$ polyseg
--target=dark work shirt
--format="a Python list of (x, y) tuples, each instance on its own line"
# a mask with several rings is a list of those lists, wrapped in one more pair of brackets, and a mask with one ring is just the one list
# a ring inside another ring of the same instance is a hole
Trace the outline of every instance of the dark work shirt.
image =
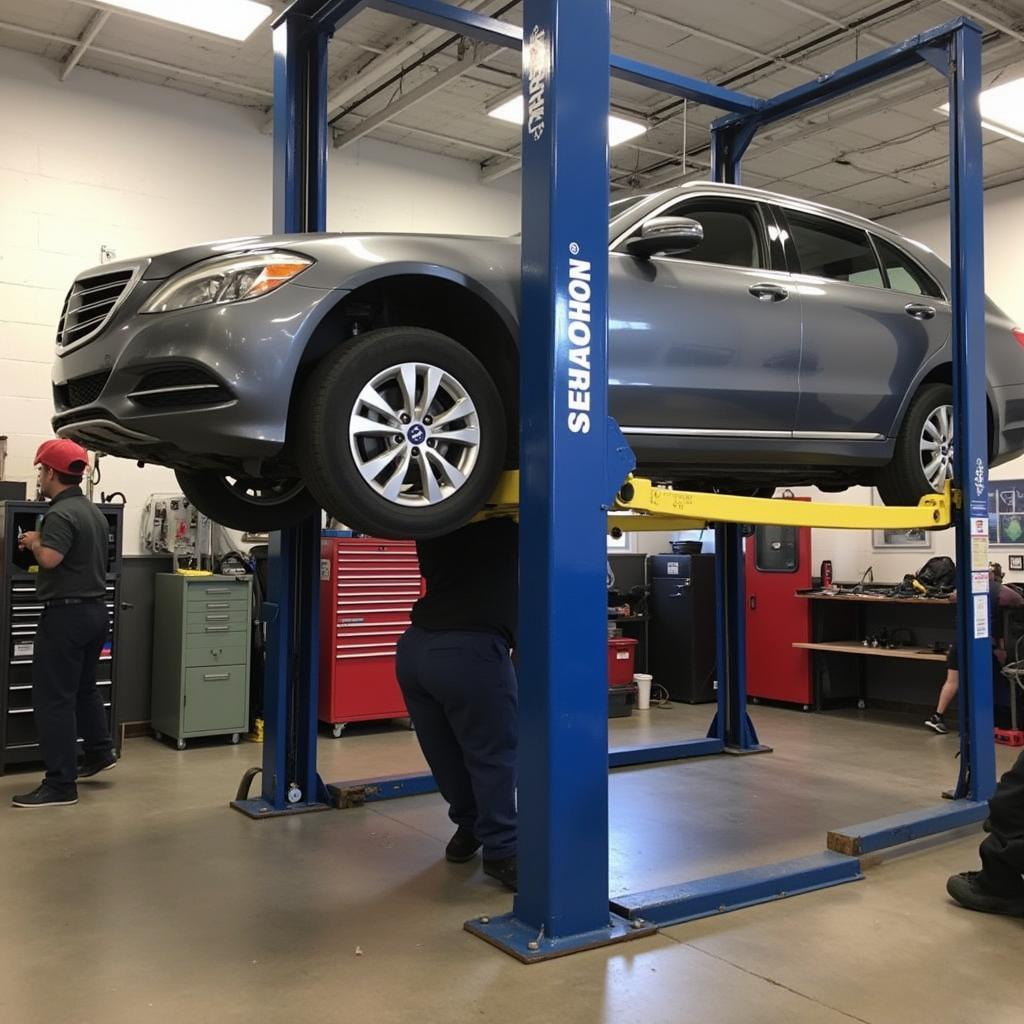
[(54, 569), (39, 568), (36, 587), (39, 600), (75, 597), (80, 598), (103, 597), (105, 593), (105, 576), (108, 548), (108, 522), (100, 511), (83, 493), (77, 485), (63, 491), (53, 499), (43, 518), (40, 530), (42, 545), (59, 552), (65, 557)]
[(411, 618), (413, 625), (426, 630), (488, 631), (500, 634), (512, 649), (516, 641), (518, 588), (518, 525), (512, 518), (502, 517), (471, 524), (443, 537), (416, 542), (421, 572), (426, 581), (427, 593), (413, 608)]

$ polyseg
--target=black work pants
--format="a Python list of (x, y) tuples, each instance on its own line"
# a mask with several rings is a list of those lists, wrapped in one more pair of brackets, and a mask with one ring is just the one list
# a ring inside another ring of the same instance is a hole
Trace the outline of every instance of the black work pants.
[(518, 732), (517, 681), (506, 643), (495, 633), (461, 631), (427, 631), (412, 626), (399, 641), (396, 666), (399, 683), (421, 747), (455, 824), (470, 829), (482, 845), (485, 858), (500, 859), (516, 854), (516, 756)]
[(1024, 785), (1024, 752), (1022, 752), (1012, 768), (1003, 775), (989, 804), (989, 817), (984, 826), (989, 835), (981, 842), (980, 853), (983, 867), (982, 876), (985, 884), (991, 891), (1019, 896), (1024, 892)]
[(108, 613), (105, 604), (98, 602), (45, 608), (34, 644), (33, 665), (33, 705), (42, 756), (46, 766), (46, 782), (54, 788), (64, 792), (75, 789), (77, 774), (77, 739), (82, 737), (86, 760), (99, 760), (111, 754), (112, 743), (102, 698), (96, 684), (97, 663), (108, 634)]

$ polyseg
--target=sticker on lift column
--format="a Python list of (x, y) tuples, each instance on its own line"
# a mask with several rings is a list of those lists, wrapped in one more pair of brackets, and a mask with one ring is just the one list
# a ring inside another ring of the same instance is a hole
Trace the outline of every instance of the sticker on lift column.
[(988, 637), (989, 633), (989, 601), (988, 596), (982, 596), (976, 595), (974, 598), (974, 639), (982, 639)]
[(972, 594), (987, 594), (989, 589), (989, 573), (987, 569), (985, 570), (978, 570), (972, 571)]

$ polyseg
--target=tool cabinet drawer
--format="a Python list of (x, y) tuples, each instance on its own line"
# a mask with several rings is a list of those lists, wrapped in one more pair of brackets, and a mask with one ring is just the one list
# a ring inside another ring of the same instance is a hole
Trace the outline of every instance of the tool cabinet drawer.
[(191, 668), (186, 670), (183, 724), (185, 734), (238, 732), (247, 730), (247, 669), (245, 665), (231, 665)]
[(239, 607), (231, 610), (197, 611), (190, 609), (187, 618), (187, 632), (192, 633), (205, 631), (206, 627), (221, 627), (226, 626), (231, 630), (239, 630), (244, 631), (248, 628), (250, 620), (248, 608)]

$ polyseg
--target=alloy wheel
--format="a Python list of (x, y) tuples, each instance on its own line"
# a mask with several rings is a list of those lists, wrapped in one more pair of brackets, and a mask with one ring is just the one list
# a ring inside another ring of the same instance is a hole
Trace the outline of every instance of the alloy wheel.
[(954, 451), (953, 436), (953, 410), (951, 405), (939, 405), (926, 418), (922, 427), (920, 442), (920, 450), (922, 471), (930, 487), (937, 492), (941, 492), (947, 480), (952, 479)]
[(451, 497), (464, 485), (476, 465), (480, 448), (480, 427), (477, 409), (465, 386), (449, 372), (429, 363), (405, 362), (379, 372), (363, 387), (349, 415), (349, 442), (355, 464), (364, 481), (380, 496), (395, 504), (407, 507), (434, 506)]

